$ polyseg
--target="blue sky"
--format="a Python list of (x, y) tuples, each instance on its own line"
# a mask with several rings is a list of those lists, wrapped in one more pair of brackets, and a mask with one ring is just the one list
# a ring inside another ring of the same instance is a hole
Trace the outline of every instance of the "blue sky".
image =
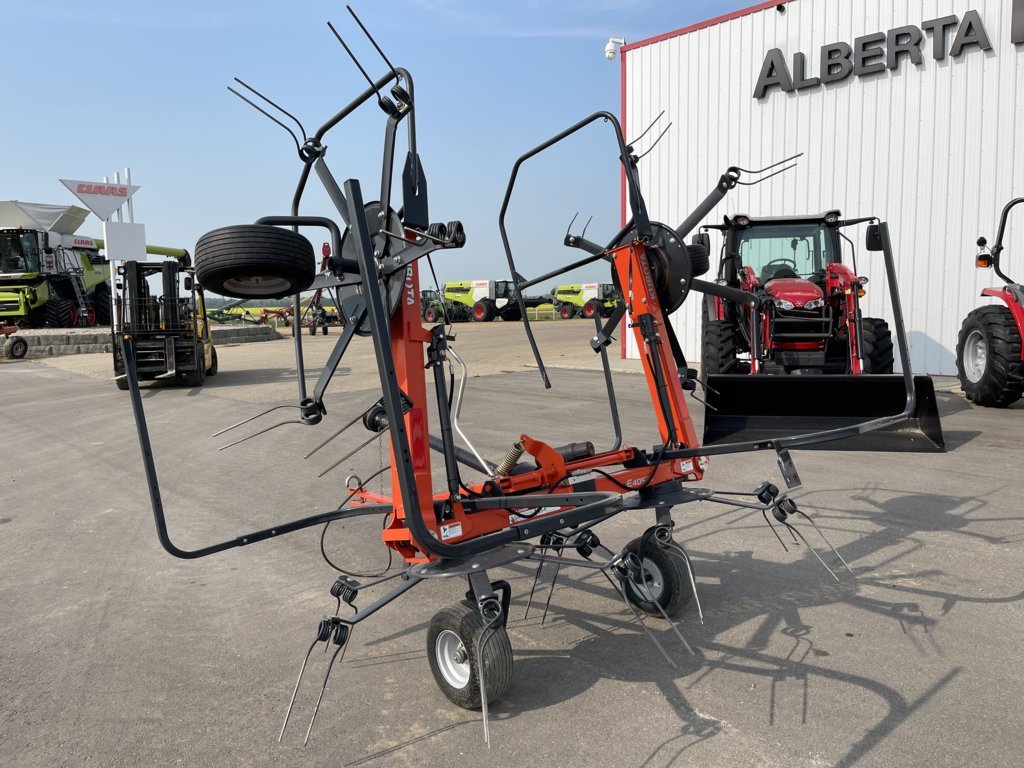
[[(6, 114), (0, 122), (0, 199), (59, 204), (76, 202), (57, 179), (97, 180), (129, 165), (136, 185), (135, 218), (145, 224), (149, 243), (191, 248), (209, 229), (288, 212), (301, 165), (286, 133), (226, 91), (237, 75), (300, 118), (309, 134), (366, 86), (325, 25), (330, 19), (375, 78), (386, 70), (338, 0), (178, 0), (174, 3), (115, 0), (48, 1), (31, 3), (5, 1), (0, 7), (4, 38), (0, 91), (6, 95)], [(512, 166), (518, 156), (595, 110), (619, 111), (619, 61), (605, 61), (602, 48), (611, 35), (634, 42), (750, 5), (750, 0), (594, 0), (538, 1), (401, 0), (381, 3), (356, 0), (352, 6), (395, 64), (409, 69), (415, 81), (418, 144), (428, 179), (432, 220), (462, 219), (469, 238), (465, 249), (439, 253), (434, 260), (440, 280), (503, 278), (508, 274), (496, 220)], [(602, 242), (616, 231), (619, 220), (618, 163), (609, 130), (595, 126), (556, 154), (545, 154), (525, 166), (508, 214), (513, 249), (524, 273), (536, 275), (578, 255), (560, 244), (573, 213), (595, 217), (587, 236)], [(368, 105), (327, 136), (327, 161), (338, 179), (359, 178), (369, 199), (379, 182), (384, 113)], [(302, 213), (338, 217), (318, 187), (307, 196)], [(608, 279), (601, 268), (591, 267), (573, 275), (577, 280)], [(101, 224), (92, 216), (80, 231), (98, 237)]]

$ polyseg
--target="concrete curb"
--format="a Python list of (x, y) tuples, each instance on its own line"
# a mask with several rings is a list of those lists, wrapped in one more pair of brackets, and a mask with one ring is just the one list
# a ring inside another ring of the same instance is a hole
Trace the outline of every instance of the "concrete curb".
[[(109, 328), (93, 329), (32, 329), (20, 331), (3, 342), (2, 349), (4, 358), (10, 358), (10, 348), (15, 338), (22, 338), (29, 344), (26, 359), (90, 353), (112, 353), (113, 342)], [(211, 327), (214, 345), (239, 344), (275, 340), (283, 338), (273, 327), (262, 325), (222, 325)]]

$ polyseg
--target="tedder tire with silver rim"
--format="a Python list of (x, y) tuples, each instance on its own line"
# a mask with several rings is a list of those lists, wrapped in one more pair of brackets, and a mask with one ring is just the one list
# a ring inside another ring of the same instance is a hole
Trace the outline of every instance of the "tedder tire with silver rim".
[[(480, 661), (477, 657), (477, 642), (487, 625), (478, 608), (465, 600), (439, 611), (431, 620), (427, 635), (427, 654), (431, 671), (437, 684), (446, 697), (458, 706), (468, 709), (480, 709), (482, 705), (480, 681)], [(511, 681), (513, 666), (512, 648), (504, 625), (499, 625), (489, 631), (481, 650), (482, 662), (484, 668), (488, 704), (502, 695)]]
[(691, 598), (693, 593), (684, 555), (674, 547), (664, 547), (652, 540), (644, 547), (643, 556), (640, 557), (641, 539), (637, 538), (629, 542), (624, 549), (624, 553), (632, 553), (641, 559), (643, 584), (636, 584), (626, 579), (624, 585), (625, 596), (634, 607), (651, 616), (662, 617), (662, 612), (658, 610), (658, 604), (668, 617), (677, 618)]
[(957, 348), (957, 365), (959, 381), (967, 399), (981, 406), (1004, 407), (1016, 402), (1024, 393), (1024, 380), (1013, 373), (1013, 366), (1021, 360), (1021, 334), (1008, 307), (1000, 305), (980, 307), (971, 312), (964, 321), (959, 334)]

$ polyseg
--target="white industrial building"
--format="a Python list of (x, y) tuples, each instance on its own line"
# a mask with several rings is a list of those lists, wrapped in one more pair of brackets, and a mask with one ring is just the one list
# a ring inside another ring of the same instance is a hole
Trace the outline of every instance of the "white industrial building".
[[(975, 270), (973, 258), (980, 233), (993, 240), (999, 211), (1013, 196), (1024, 196), (1024, 0), (792, 0), (769, 3), (621, 47), (622, 118), (627, 139), (638, 135), (664, 110), (660, 123), (635, 148), (641, 153), (669, 121), (673, 126), (640, 165), (641, 184), (652, 218), (676, 227), (709, 192), (728, 166), (756, 169), (802, 152), (798, 167), (763, 184), (735, 189), (707, 220), (716, 224), (724, 214), (795, 215), (838, 209), (849, 218), (876, 215), (890, 223), (898, 269), (898, 278), (915, 372), (955, 374), (955, 348), (961, 321), (971, 309), (991, 302), (979, 296), (982, 287), (1003, 285), (992, 272)], [(881, 255), (866, 252), (858, 229), (858, 272), (872, 279), (863, 306), (866, 314), (891, 318)], [(700, 358), (700, 300), (694, 295), (672, 318), (685, 352), (693, 363)], [(1007, 268), (1018, 280), (1024, 271), (1024, 221), (1016, 220), (1008, 231)], [(712, 232), (712, 272), (717, 264), (718, 232)], [(627, 333), (626, 356), (638, 355), (632, 333)]]

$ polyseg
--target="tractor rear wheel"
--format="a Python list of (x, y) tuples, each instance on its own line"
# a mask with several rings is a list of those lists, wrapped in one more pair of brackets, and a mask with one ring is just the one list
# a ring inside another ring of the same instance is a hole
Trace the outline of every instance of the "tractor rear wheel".
[(602, 314), (602, 306), (600, 302), (595, 299), (592, 299), (583, 306), (581, 314), (588, 319), (592, 319)]
[(424, 321), (430, 324), (435, 324), (438, 320), (438, 312), (436, 308), (431, 306), (426, 308), (424, 312)]
[(959, 333), (957, 348), (957, 365), (959, 381), (967, 399), (979, 405), (989, 407), (1005, 407), (1017, 401), (1024, 393), (1024, 368), (1021, 364), (1022, 339), (1021, 330), (1017, 325), (1009, 308), (1003, 305), (994, 305), (975, 309), (965, 319)]
[(313, 282), (316, 269), (312, 245), (305, 237), (292, 231), (273, 226), (255, 224), (224, 227), (207, 233), (200, 238), (196, 245), (195, 261), (196, 277), (205, 289), (221, 295), (235, 298), (274, 299), (296, 294), (307, 289)]
[(517, 322), (523, 318), (517, 302), (513, 302), (502, 308), (500, 315), (503, 321)]
[(737, 357), (736, 342), (736, 330), (734, 325), (728, 321), (710, 320), (705, 320), (702, 329), (701, 375), (732, 374), (740, 373)]
[(472, 313), (472, 317), (475, 322), (489, 322), (493, 320), (496, 312), (496, 306), (488, 300), (483, 300), (478, 302), (473, 306)]
[(481, 658), (477, 659), (477, 644), (487, 625), (479, 609), (468, 601), (464, 600), (436, 613), (430, 621), (427, 636), (427, 655), (431, 671), (437, 684), (446, 697), (458, 706), (468, 709), (481, 709), (483, 699), (480, 686), (481, 663), (484, 670), (488, 704), (503, 694), (511, 681), (513, 666), (512, 649), (506, 630), (501, 624), (489, 631), (480, 651)]
[(863, 362), (863, 372), (869, 374), (892, 374), (894, 366), (893, 347), (891, 330), (885, 320), (877, 318), (862, 318), (862, 344), (861, 355)]

